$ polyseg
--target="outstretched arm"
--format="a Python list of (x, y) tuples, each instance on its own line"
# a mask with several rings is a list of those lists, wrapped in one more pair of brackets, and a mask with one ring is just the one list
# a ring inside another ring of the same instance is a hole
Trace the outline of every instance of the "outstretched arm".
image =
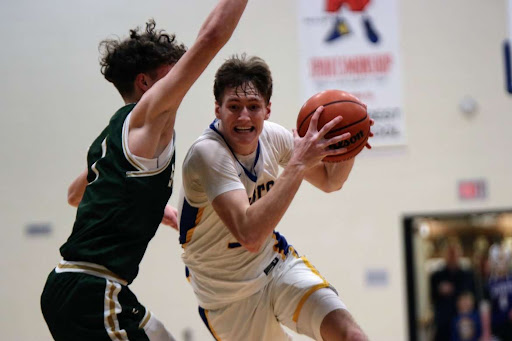
[(312, 117), (308, 131), (304, 137), (300, 138), (295, 130), (294, 135), (294, 149), (291, 159), (269, 192), (261, 199), (250, 205), (245, 190), (235, 190), (223, 193), (215, 198), (212, 203), (213, 208), (237, 240), (247, 249), (252, 252), (258, 252), (268, 236), (274, 229), (285, 213), (299, 188), (308, 170), (317, 165), (326, 155), (333, 155), (340, 151), (330, 150), (326, 146), (339, 142), (345, 136), (337, 136), (330, 139), (324, 139), (327, 132), (340, 122), (340, 118), (336, 118), (329, 122), (319, 131), (317, 130), (318, 118), (324, 107), (320, 107)]
[(232, 35), (247, 4), (247, 0), (220, 0), (203, 24), (195, 42), (173, 67), (170, 72), (146, 92), (133, 110), (129, 130), (129, 149), (136, 155), (148, 158), (155, 158), (168, 144), (172, 138), (177, 109), (190, 88), (206, 68), (217, 53), (226, 43)]

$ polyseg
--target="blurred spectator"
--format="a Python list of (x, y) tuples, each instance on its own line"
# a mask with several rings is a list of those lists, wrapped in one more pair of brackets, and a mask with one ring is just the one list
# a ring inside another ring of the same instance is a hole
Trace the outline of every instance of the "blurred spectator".
[(473, 294), (468, 291), (464, 291), (458, 296), (456, 304), (457, 308), (457, 314), (452, 325), (452, 341), (476, 341), (480, 340), (482, 330), (480, 316), (475, 307), (475, 302)]
[(474, 297), (475, 293), (475, 289), (473, 273), (470, 269), (463, 269), (460, 264), (460, 258), (462, 254), (462, 249), (458, 240), (454, 238), (449, 238), (442, 247), (445, 264), (438, 270), (432, 273), (430, 277), (430, 289), (431, 301), (433, 305), (434, 317), (434, 321), (436, 329), (434, 340), (439, 341), (446, 341), (451, 339), (453, 335), (452, 330), (452, 324), (457, 314), (457, 309), (456, 307), (457, 297), (463, 292), (469, 291)]
[(489, 242), (484, 236), (480, 236), (476, 238), (473, 244), (472, 268), (474, 272), (475, 290), (476, 295), (475, 298), (475, 306), (478, 306), (478, 304), (484, 297), (490, 273), (488, 260), (489, 248)]
[(511, 250), (504, 244), (493, 244), (489, 250), (489, 257), (491, 272), (488, 284), (488, 293), (491, 306), (491, 324), (492, 334), (500, 340), (505, 341), (512, 340), (512, 277), (510, 273), (511, 255)]

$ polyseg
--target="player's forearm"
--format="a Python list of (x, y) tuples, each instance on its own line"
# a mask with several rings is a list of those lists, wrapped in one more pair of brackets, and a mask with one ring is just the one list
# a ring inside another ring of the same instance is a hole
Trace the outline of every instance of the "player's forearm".
[(202, 73), (221, 48), (225, 45), (233, 33), (240, 19), (247, 4), (247, 0), (220, 0), (202, 25), (195, 42), (164, 79), (153, 86), (154, 90), (147, 92), (138, 106), (146, 105), (147, 115), (145, 121), (162, 128), (174, 127), (174, 122), (176, 111), (184, 97), (192, 85)]
[(354, 164), (355, 158), (345, 161), (337, 163), (324, 163), (326, 174), (326, 185), (323, 190), (326, 192), (330, 192), (340, 190), (348, 178)]
[(323, 191), (329, 193), (335, 191), (340, 190), (347, 179), (350, 173), (354, 163), (354, 158), (346, 161), (335, 163), (322, 163), (308, 171), (306, 175), (306, 180)]
[(275, 183), (271, 190), (262, 198), (254, 203), (247, 209), (245, 222), (240, 228), (240, 234), (244, 240), (242, 244), (251, 251), (257, 252), (266, 240), (268, 236), (276, 227), (282, 218), (288, 208), (301, 185), (305, 172), (305, 167), (300, 164), (290, 164), (284, 170)]
[(228, 41), (235, 29), (246, 7), (248, 0), (220, 0), (216, 7), (209, 15), (201, 27), (197, 38), (206, 37), (216, 45), (220, 49)]

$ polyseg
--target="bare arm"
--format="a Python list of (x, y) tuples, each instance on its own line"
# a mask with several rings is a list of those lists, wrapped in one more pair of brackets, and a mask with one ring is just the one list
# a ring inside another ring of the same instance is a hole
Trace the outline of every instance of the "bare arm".
[[(355, 157), (353, 158), (342, 162), (334, 163), (321, 163), (310, 169), (306, 172), (305, 179), (312, 184), (325, 192), (331, 192), (340, 190), (347, 179), (354, 165)], [(370, 118), (370, 126), (374, 126), (374, 120)], [(350, 138), (350, 134), (344, 134), (344, 139)], [(371, 149), (371, 145), (367, 141), (366, 148)], [(373, 134), (370, 130), (369, 137), (373, 137)]]
[(335, 163), (329, 163), (323, 162), (307, 171), (305, 179), (316, 187), (327, 193), (340, 190), (345, 182), (347, 180), (353, 166), (355, 158), (353, 158), (346, 161)]
[(136, 155), (148, 158), (153, 158), (169, 143), (172, 138), (177, 109), (190, 88), (206, 68), (217, 53), (228, 41), (237, 25), (246, 5), (248, 0), (220, 0), (203, 24), (195, 42), (176, 64), (167, 75), (159, 81), (145, 93), (133, 111), (130, 123), (129, 138), (129, 148)]
[(87, 185), (88, 185), (87, 176), (88, 172), (86, 168), (71, 184), (68, 188), (68, 197), (67, 195), (68, 204), (74, 207), (78, 207), (78, 206), (81, 201)]
[(268, 236), (275, 228), (285, 213), (298, 190), (308, 170), (318, 165), (325, 156), (339, 153), (339, 150), (328, 150), (328, 146), (341, 140), (343, 136), (337, 136), (327, 140), (323, 138), (327, 132), (339, 122), (339, 118), (333, 120), (327, 124), (319, 131), (317, 130), (318, 116), (323, 109), (321, 106), (315, 113), (311, 120), (309, 130), (303, 138), (299, 137), (295, 130), (294, 135), (294, 152), (289, 162), (269, 192), (263, 198), (250, 205), (245, 190), (236, 190), (224, 193), (216, 197), (212, 203), (213, 208), (230, 231), (245, 248), (252, 252), (258, 252)]
[(178, 230), (177, 211), (174, 207), (170, 205), (166, 205), (165, 209), (164, 210), (164, 214), (161, 223), (169, 226), (176, 230)]

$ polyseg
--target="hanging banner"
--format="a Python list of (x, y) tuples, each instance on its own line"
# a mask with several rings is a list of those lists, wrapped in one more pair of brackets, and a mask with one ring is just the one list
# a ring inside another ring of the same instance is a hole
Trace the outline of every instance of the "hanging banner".
[(368, 111), (376, 123), (372, 129), (375, 135), (371, 142), (372, 146), (405, 145), (405, 120), (402, 105), (401, 67), (399, 48), (398, 9), (397, 0), (300, 0), (298, 13), (300, 50), (300, 67), (303, 102), (319, 91), (330, 89), (339, 89), (352, 93), (368, 105)]

